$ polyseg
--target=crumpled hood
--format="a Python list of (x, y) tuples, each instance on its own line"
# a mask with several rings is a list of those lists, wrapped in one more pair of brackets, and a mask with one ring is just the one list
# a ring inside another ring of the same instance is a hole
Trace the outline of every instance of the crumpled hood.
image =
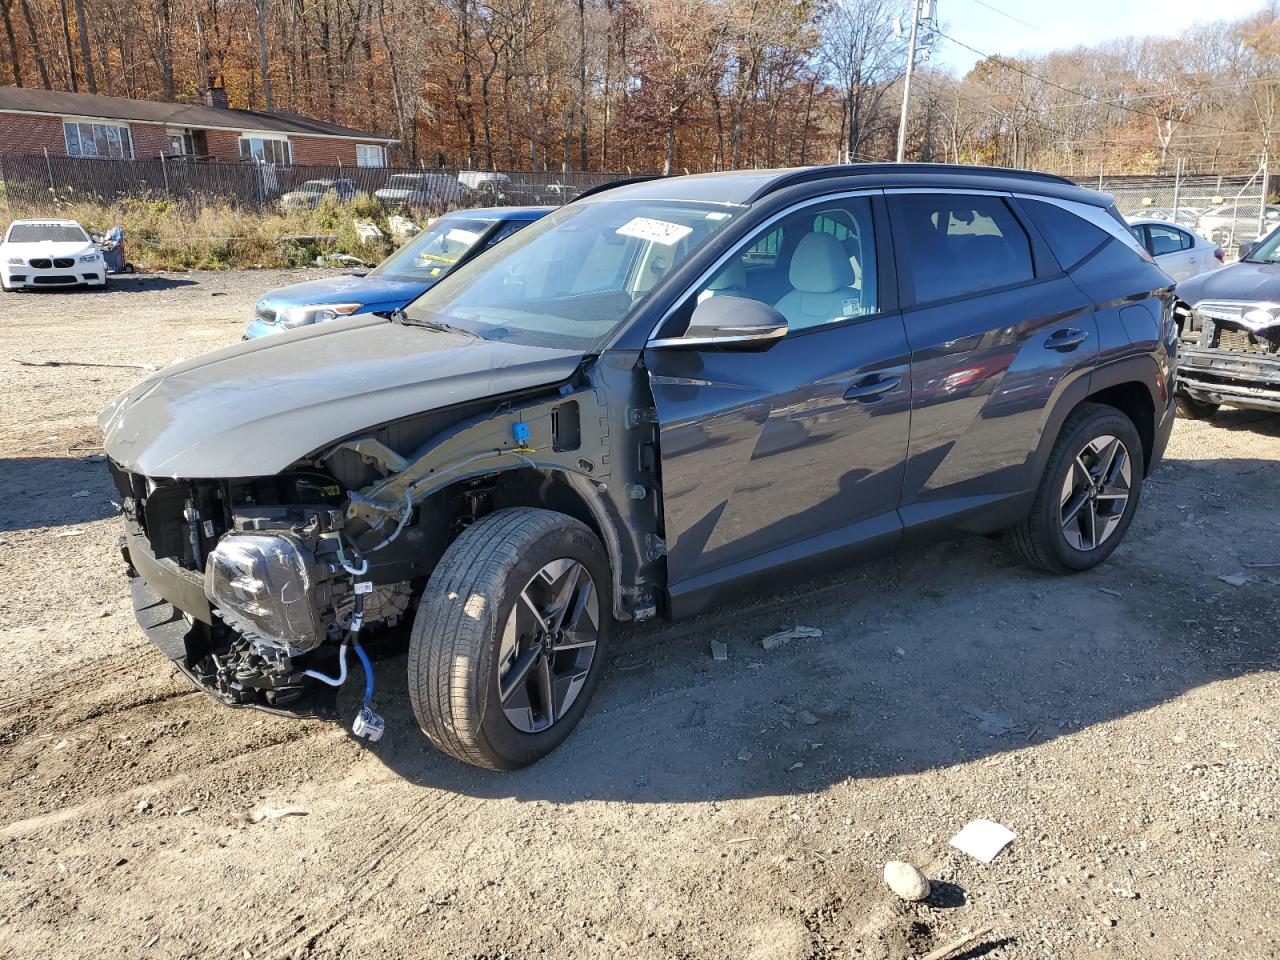
[(1199, 302), (1207, 300), (1229, 300), (1271, 302), (1280, 302), (1280, 263), (1250, 263), (1244, 261), (1194, 277), (1178, 285), (1177, 294), (1193, 307)]
[(108, 455), (127, 469), (147, 476), (201, 479), (274, 475), (300, 458), (346, 436), (397, 418), (567, 379), (582, 358), (581, 352), (490, 341), (394, 323), (366, 315), (308, 327), (278, 336), (248, 341), (169, 366), (118, 396), (99, 417)]
[(259, 306), (275, 312), (294, 306), (341, 303), (360, 303), (366, 306), (376, 305), (381, 309), (385, 304), (387, 309), (406, 304), (430, 287), (433, 283), (383, 277), (362, 277), (347, 275), (307, 281), (272, 290), (259, 299)]

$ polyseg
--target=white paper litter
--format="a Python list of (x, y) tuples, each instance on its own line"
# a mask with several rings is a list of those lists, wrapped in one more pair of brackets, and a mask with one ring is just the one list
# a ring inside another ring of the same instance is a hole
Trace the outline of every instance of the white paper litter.
[(1002, 825), (986, 819), (979, 819), (970, 822), (954, 837), (949, 841), (951, 845), (984, 863), (991, 863), (1002, 850), (1017, 837), (1015, 833)]

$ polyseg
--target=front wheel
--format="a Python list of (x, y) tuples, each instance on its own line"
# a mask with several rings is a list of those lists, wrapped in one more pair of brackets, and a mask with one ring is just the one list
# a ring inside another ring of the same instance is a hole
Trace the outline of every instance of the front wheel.
[(535, 762), (559, 746), (581, 719), (603, 669), (612, 611), (609, 560), (595, 535), (581, 522), (562, 514), (532, 507), (500, 510), (471, 525), (446, 550), (421, 596), (411, 637), (408, 664), (409, 694), (418, 724), (435, 746), (463, 762), (490, 769), (513, 770)]
[(1054, 572), (1065, 573), (1086, 570), (1104, 561), (1117, 547), (1127, 531), (1138, 503), (1144, 472), (1144, 454), (1136, 428), (1127, 416), (1111, 406), (1085, 402), (1068, 416), (1048, 461), (1028, 519), (1005, 533), (1005, 542), (1012, 552), (1029, 565)]

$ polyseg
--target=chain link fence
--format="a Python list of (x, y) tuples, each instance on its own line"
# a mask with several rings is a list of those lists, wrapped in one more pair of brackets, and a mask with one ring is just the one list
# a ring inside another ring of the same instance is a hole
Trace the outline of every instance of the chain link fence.
[(622, 173), (575, 171), (562, 172), (279, 165), (219, 161), (94, 159), (37, 156), (0, 159), (0, 186), (10, 208), (37, 209), (52, 199), (101, 200), (168, 198), (200, 205), (220, 201), (248, 209), (316, 207), (327, 195), (346, 201), (362, 195), (372, 196), (389, 209), (403, 210), (417, 217), (434, 215), (458, 207), (529, 205), (563, 205), (590, 188), (629, 176)]
[(1162, 176), (1101, 176), (1075, 179), (1079, 184), (1113, 194), (1120, 212), (1131, 220), (1143, 218), (1164, 220), (1193, 231), (1223, 247), (1228, 257), (1234, 260), (1241, 244), (1252, 242), (1280, 224), (1280, 208), (1268, 203), (1268, 166), (1265, 157), (1255, 169), (1234, 174), (1183, 174), (1181, 162), (1177, 163), (1173, 174)]

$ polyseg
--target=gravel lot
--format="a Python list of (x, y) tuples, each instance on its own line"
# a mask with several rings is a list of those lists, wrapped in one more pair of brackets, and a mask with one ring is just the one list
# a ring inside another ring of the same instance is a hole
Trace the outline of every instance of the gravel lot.
[[(376, 669), (389, 733), (373, 747), (353, 741), (340, 725), (228, 710), (194, 691), (136, 629), (118, 554), (109, 480), (95, 453), (97, 412), (142, 371), (98, 366), (22, 367), (9, 358), (160, 365), (238, 339), (258, 293), (314, 272), (167, 275), (115, 281), (108, 292), (1, 295), (0, 630), (0, 957), (893, 958), (919, 957), (974, 928), (992, 928), (964, 958), (1259, 958), (1280, 956), (1280, 701), (1277, 582), (1280, 554), (1280, 419), (1231, 410), (1210, 425), (1179, 422), (1164, 466), (1149, 482), (1128, 540), (1103, 568), (1068, 579), (1028, 572), (986, 539), (949, 543), (856, 568), (692, 621), (624, 629), (595, 702), (577, 733), (550, 759), (522, 773), (493, 776), (436, 755), (412, 724), (401, 651), (390, 650)], [(1019, 836), (990, 866), (948, 847), (949, 837), (979, 816), (1005, 823)], [(886, 859), (911, 860), (936, 881), (931, 901), (901, 903), (880, 880)], [(797, 623), (824, 633), (766, 652), (758, 638)], [(253, 822), (265, 807), (306, 813)], [(711, 660), (710, 641), (727, 642), (728, 662)], [(1218, 577), (1248, 573), (1240, 587)]]

